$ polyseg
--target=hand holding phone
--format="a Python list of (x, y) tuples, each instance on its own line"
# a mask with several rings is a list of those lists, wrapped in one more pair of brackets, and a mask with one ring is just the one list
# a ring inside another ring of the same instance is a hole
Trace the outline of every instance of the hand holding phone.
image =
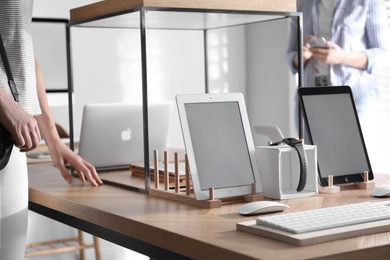
[(329, 49), (329, 45), (328, 47), (327, 42), (325, 38), (323, 37), (318, 37), (320, 38), (316, 38), (308, 40), (308, 44), (309, 43), (311, 47), (316, 48), (320, 48)]

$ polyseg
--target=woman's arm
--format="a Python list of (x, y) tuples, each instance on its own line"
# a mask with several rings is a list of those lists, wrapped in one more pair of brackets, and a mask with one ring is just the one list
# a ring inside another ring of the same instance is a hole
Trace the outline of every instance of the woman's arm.
[(68, 163), (75, 169), (81, 180), (84, 184), (86, 179), (94, 186), (102, 185), (102, 182), (93, 166), (71, 150), (61, 140), (59, 136), (53, 120), (51, 114), (47, 99), (41, 72), (38, 62), (35, 62), (36, 68), (37, 91), (42, 114), (35, 117), (38, 123), (39, 128), (48, 147), (53, 161), (59, 170), (61, 174), (68, 183), (72, 183), (72, 179), (69, 171), (64, 165)]

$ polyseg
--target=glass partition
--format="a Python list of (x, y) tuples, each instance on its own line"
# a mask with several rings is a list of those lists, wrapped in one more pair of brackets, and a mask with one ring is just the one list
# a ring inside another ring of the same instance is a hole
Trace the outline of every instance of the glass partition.
[[(153, 161), (153, 151), (159, 147), (159, 160), (163, 158), (163, 150), (178, 151), (184, 155), (184, 146), (175, 101), (176, 94), (240, 92), (244, 94), (251, 125), (278, 125), (285, 136), (298, 136), (298, 106), (296, 96), (296, 91), (300, 84), (300, 69), (293, 71), (287, 54), (291, 39), (295, 39), (297, 47), (302, 40), (300, 29), (300, 14), (292, 13), (258, 12), (160, 8), (142, 8), (108, 17), (103, 17), (77, 24), (72, 24), (73, 38), (83, 38), (84, 48), (76, 48), (78, 53), (73, 55), (76, 60), (74, 66), (85, 70), (80, 64), (103, 67), (106, 73), (102, 75), (93, 75), (90, 86), (82, 86), (75, 84), (75, 119), (84, 103), (95, 102), (126, 102), (143, 105), (143, 125), (144, 141), (143, 146), (146, 182), (149, 180), (149, 168)], [(153, 106), (162, 103), (170, 103), (169, 116), (161, 114), (160, 118), (165, 118), (157, 124), (150, 121)], [(155, 145), (154, 135), (164, 124), (168, 125), (164, 149), (160, 149), (161, 145)], [(255, 145), (266, 145), (267, 138), (253, 133)], [(92, 51), (87, 58), (85, 54), (90, 51), (86, 45), (96, 45), (100, 56), (93, 56)], [(74, 68), (75, 73), (83, 73), (79, 69)], [(94, 74), (92, 69), (86, 74)], [(148, 182), (144, 188), (150, 188)], [(106, 93), (98, 96), (98, 92)]]

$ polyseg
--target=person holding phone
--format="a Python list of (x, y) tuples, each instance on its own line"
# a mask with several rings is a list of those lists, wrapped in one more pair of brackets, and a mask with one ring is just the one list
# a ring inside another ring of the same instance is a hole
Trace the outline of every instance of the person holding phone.
[[(297, 11), (302, 13), (303, 20), (302, 24), (303, 38), (302, 52), (304, 67), (303, 87), (322, 86), (338, 86), (347, 85), (351, 87), (363, 132), (371, 133), (375, 120), (378, 92), (378, 85), (373, 74), (374, 69), (378, 55), (382, 54), (388, 47), (386, 16), (385, 4), (383, 0), (297, 0)], [(296, 35), (292, 34), (292, 39), (289, 52), (289, 57), (294, 71), (298, 68), (297, 44)]]
[(28, 199), (28, 189), (27, 162), (25, 152), (35, 149), (39, 144), (42, 133), (53, 161), (61, 174), (68, 183), (73, 183), (70, 173), (64, 165), (68, 163), (73, 166), (83, 183), (87, 180), (94, 186), (98, 186), (102, 183), (94, 167), (72, 151), (61, 141), (50, 113), (41, 72), (39, 66), (34, 57), (33, 46), (30, 27), (31, 23), (33, 0), (0, 0), (0, 31), (15, 83), (19, 93), (19, 103), (15, 102), (10, 92), (7, 75), (4, 68), (4, 61), (0, 59), (0, 122), (12, 135), (15, 143), (10, 159), (6, 167), (0, 171), (0, 260), (20, 260), (24, 258), (27, 229)]
[[(324, 86), (350, 85), (357, 100), (378, 93), (372, 77), (372, 72), (375, 65), (376, 57), (386, 49), (387, 45), (385, 4), (383, 0), (366, 1), (362, 0), (297, 0), (297, 11), (303, 13), (303, 34), (304, 40), (303, 49), (304, 71), (304, 86)], [(298, 46), (292, 46), (293, 57), (292, 61), (295, 68), (298, 66), (296, 52)], [(325, 43), (329, 48), (322, 48)], [(324, 41), (320, 45), (319, 40)], [(323, 76), (326, 80), (320, 80)], [(317, 43), (312, 46), (310, 43)]]

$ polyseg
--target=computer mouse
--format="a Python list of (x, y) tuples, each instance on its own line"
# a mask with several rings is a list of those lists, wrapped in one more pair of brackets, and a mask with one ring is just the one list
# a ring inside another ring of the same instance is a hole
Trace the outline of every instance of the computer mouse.
[(390, 197), (390, 185), (388, 186), (381, 186), (375, 187), (371, 190), (370, 195), (377, 197)]
[(242, 215), (255, 215), (269, 213), (282, 211), (289, 208), (289, 206), (282, 203), (277, 202), (273, 201), (254, 201), (256, 202), (251, 202), (244, 204), (237, 209), (237, 212)]

